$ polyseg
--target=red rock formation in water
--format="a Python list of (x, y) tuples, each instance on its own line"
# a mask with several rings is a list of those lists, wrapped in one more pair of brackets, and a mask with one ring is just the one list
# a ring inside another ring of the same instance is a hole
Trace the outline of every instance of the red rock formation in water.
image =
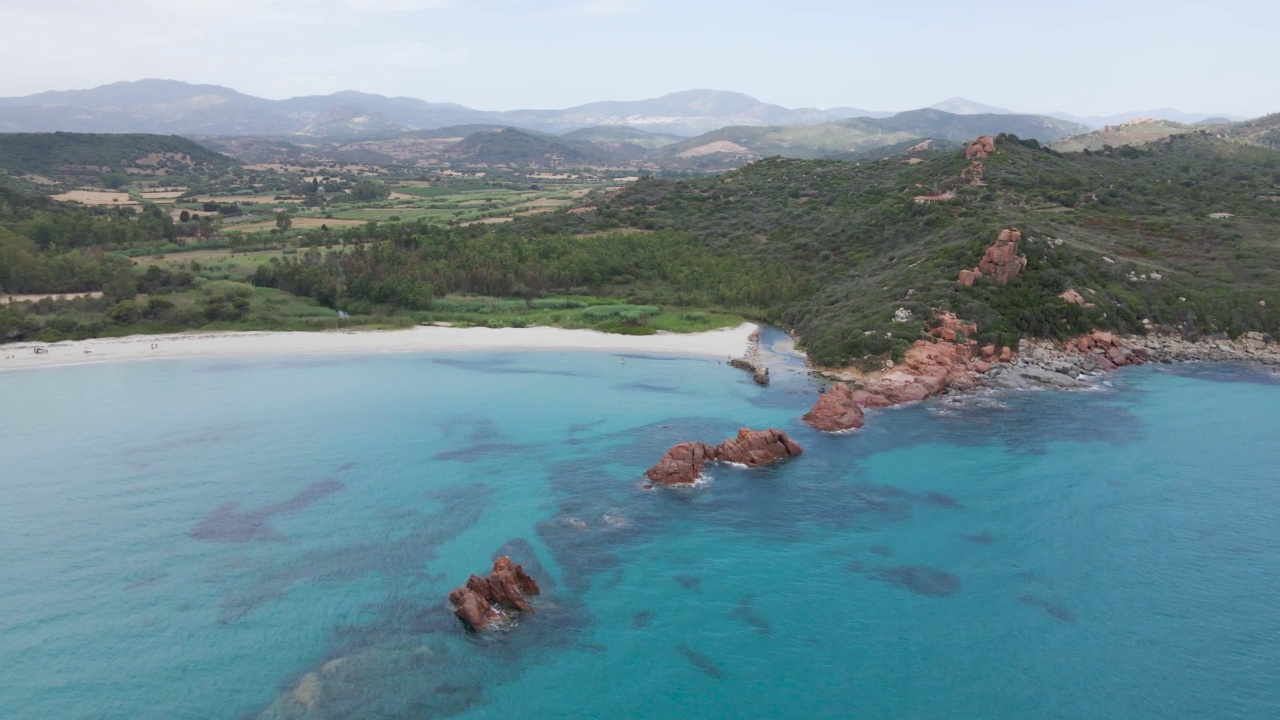
[(820, 396), (813, 408), (801, 418), (805, 423), (818, 430), (826, 432), (833, 432), (861, 428), (864, 423), (864, 414), (862, 408), (854, 398), (852, 387), (842, 383), (837, 383)]
[(660, 460), (658, 464), (646, 471), (646, 476), (655, 484), (685, 484), (694, 482), (700, 475), (704, 464), (715, 461), (715, 448), (704, 443), (694, 442), (685, 442), (672, 447)]
[(1021, 233), (1016, 229), (1006, 229), (1001, 231), (995, 243), (986, 250), (977, 268), (960, 271), (957, 281), (967, 286), (973, 285), (977, 278), (983, 275), (992, 276), (998, 284), (1007, 284), (1027, 267), (1027, 258), (1019, 254), (1018, 244), (1021, 239)]
[(984, 159), (995, 152), (995, 145), (994, 138), (990, 136), (980, 136), (969, 144), (965, 152), (965, 156), (966, 160)]
[(503, 605), (513, 609), (533, 614), (534, 610), (527, 601), (526, 596), (540, 595), (540, 589), (536, 581), (524, 571), (521, 565), (513, 564), (508, 556), (504, 556), (495, 560), (492, 571), (486, 579), (472, 574), (465, 585), (452, 591), (449, 596), (456, 615), (475, 630), (485, 630), (505, 615), (494, 605)]
[(736, 437), (728, 439), (716, 447), (696, 442), (682, 443), (671, 448), (655, 466), (646, 471), (646, 475), (653, 483), (666, 485), (694, 483), (699, 477), (706, 463), (717, 462), (737, 463), (753, 467), (770, 464), (780, 459), (801, 454), (803, 450), (782, 431), (772, 428), (765, 430), (752, 430), (742, 427)]

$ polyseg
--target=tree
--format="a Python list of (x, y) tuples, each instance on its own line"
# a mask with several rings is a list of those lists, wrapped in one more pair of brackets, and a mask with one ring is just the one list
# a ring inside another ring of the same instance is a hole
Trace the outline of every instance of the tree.
[(275, 220), (276, 226), (281, 232), (289, 230), (292, 226), (292, 218), (290, 214), (286, 212), (277, 212)]
[(390, 188), (383, 183), (369, 180), (361, 180), (354, 185), (350, 191), (352, 198), (358, 201), (367, 202), (378, 201), (387, 199), (391, 192)]
[(179, 221), (184, 223), (188, 222), (191, 218), (190, 213), (186, 210), (182, 210), (179, 216)]

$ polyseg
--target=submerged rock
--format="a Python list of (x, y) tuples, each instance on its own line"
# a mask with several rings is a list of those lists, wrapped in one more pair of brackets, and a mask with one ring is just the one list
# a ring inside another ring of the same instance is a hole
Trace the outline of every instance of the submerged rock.
[(511, 609), (534, 614), (534, 610), (525, 597), (540, 595), (540, 589), (536, 581), (524, 571), (521, 565), (513, 564), (508, 556), (503, 556), (495, 560), (491, 574), (486, 579), (472, 574), (465, 585), (450, 592), (449, 599), (456, 615), (475, 631), (484, 630), (506, 615), (494, 605), (506, 606)]
[(803, 450), (788, 437), (785, 432), (777, 429), (757, 430), (741, 428), (736, 437), (728, 439), (716, 447), (697, 442), (681, 443), (671, 448), (655, 466), (646, 471), (646, 475), (653, 483), (666, 485), (694, 483), (700, 476), (703, 468), (709, 462), (737, 463), (751, 467), (770, 464), (780, 459), (801, 454)]

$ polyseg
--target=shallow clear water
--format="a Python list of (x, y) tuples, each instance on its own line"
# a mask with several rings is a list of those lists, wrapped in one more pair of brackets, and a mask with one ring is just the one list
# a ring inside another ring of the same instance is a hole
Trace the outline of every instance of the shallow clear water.
[[(1101, 392), (1000, 395), (877, 412), (861, 434), (824, 437), (797, 421), (816, 391), (805, 376), (778, 371), (767, 390), (716, 361), (593, 354), (507, 353), (133, 363), (0, 374), (5, 419), (0, 431), (0, 716), (45, 718), (452, 717), (1275, 718), (1280, 701), (1280, 382), (1246, 368), (1215, 366), (1127, 370)], [(786, 428), (807, 451), (785, 466), (755, 471), (716, 467), (706, 488), (644, 492), (640, 473), (683, 439), (716, 442), (741, 426)], [(450, 616), (444, 596), (471, 573), (484, 571), (501, 548), (545, 582), (537, 613), (508, 633), (472, 637)]]

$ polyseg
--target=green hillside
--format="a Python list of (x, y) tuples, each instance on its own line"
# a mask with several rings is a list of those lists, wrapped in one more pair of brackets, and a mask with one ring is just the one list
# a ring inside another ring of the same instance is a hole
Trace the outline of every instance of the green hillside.
[(143, 134), (84, 134), (60, 133), (0, 133), (0, 169), (14, 175), (35, 174), (60, 181), (99, 176), (105, 172), (135, 169), (150, 172), (187, 172), (193, 170), (223, 170), (235, 164), (233, 160), (187, 139), (179, 137)]
[(618, 161), (617, 157), (607, 149), (588, 143), (569, 140), (508, 128), (473, 133), (449, 148), (446, 155), (455, 160), (476, 164), (506, 165), (549, 168), (611, 165)]
[(888, 118), (857, 118), (816, 125), (795, 125), (760, 127), (738, 126), (724, 128), (662, 148), (651, 155), (651, 159), (659, 164), (682, 166), (712, 170), (739, 166), (747, 161), (776, 156), (800, 159), (843, 158), (884, 146), (909, 145), (924, 139), (944, 141), (965, 141), (984, 134), (1008, 133), (1048, 142), (1088, 130), (1085, 126), (1044, 116), (1003, 114), (959, 115), (931, 109), (903, 112)]
[(1131, 121), (1117, 126), (1107, 126), (1098, 130), (1064, 138), (1050, 144), (1053, 149), (1064, 152), (1080, 152), (1084, 150), (1101, 150), (1108, 146), (1141, 145), (1173, 135), (1194, 131), (1191, 126), (1165, 120), (1148, 120), (1144, 121)]
[[(304, 241), (334, 248), (284, 254), (250, 270), (262, 296), (240, 287), (231, 294), (284, 303), (290, 295), (358, 316), (406, 322), (449, 318), (473, 294), (506, 299), (507, 322), (580, 322), (577, 306), (554, 298), (595, 296), (629, 308), (664, 307), (677, 322), (704, 322), (718, 310), (776, 322), (795, 330), (807, 352), (820, 364), (875, 363), (905, 350), (941, 309), (979, 324), (978, 340), (1011, 345), (1021, 337), (1068, 337), (1097, 327), (1135, 333), (1157, 326), (1189, 336), (1257, 330), (1280, 334), (1280, 202), (1280, 151), (1208, 132), (1191, 132), (1145, 146), (1065, 155), (1013, 136), (999, 136), (977, 182), (964, 150), (915, 149), (907, 155), (860, 161), (769, 159), (718, 176), (693, 180), (643, 179), (617, 192), (588, 196), (575, 211), (528, 216), (500, 225), (443, 226), (426, 220), (312, 231)], [(95, 316), (78, 319), (73, 332), (125, 332), (139, 313), (156, 312), (155, 327), (229, 317), (217, 294), (193, 310), (135, 307), (131, 289), (179, 282), (157, 270), (136, 277), (96, 249), (173, 235), (173, 222), (153, 213), (113, 213), (97, 218), (66, 208), (47, 209), (14, 195), (0, 210), (0, 252), (18, 260), (0, 283), (12, 291), (48, 292), (115, 287)], [(956, 282), (960, 270), (974, 267), (1002, 228), (1019, 227), (1028, 268), (1005, 286), (985, 277), (969, 288)], [(522, 148), (536, 159), (577, 150), (539, 136), (495, 134), (504, 154)], [(37, 335), (63, 311), (53, 304), (44, 320), (20, 310), (8, 314), (9, 338)], [(621, 310), (608, 327), (619, 332), (654, 332), (646, 311)], [(267, 322), (273, 311), (245, 305), (236, 322)], [(1093, 305), (1070, 305), (1057, 296), (1072, 288)]]
[[(1107, 153), (1061, 155), (1006, 136), (985, 164), (985, 185), (969, 185), (958, 176), (968, 163), (958, 151), (915, 165), (890, 160), (856, 165), (830, 161), (769, 160), (701, 182), (641, 181), (597, 208), (596, 213), (568, 218), (587, 232), (612, 226), (678, 230), (695, 235), (709, 248), (807, 271), (815, 286), (812, 296), (771, 307), (766, 316), (794, 327), (815, 359), (832, 365), (866, 355), (901, 349), (923, 326), (891, 322), (899, 306), (925, 320), (939, 307), (980, 323), (983, 340), (1008, 343), (1023, 335), (1062, 336), (1097, 326), (1138, 333), (1146, 320), (1194, 333), (1280, 330), (1280, 204), (1258, 199), (1280, 191), (1280, 152), (1192, 134), (1146, 150), (1127, 148)], [(959, 269), (973, 267), (1001, 228), (1019, 226), (1027, 238), (1022, 251), (1031, 259), (1027, 272), (1006, 287), (983, 281), (968, 289), (955, 282)], [(1097, 307), (1087, 310), (1061, 302), (1056, 296), (1070, 287), (1084, 293)], [(952, 201), (921, 205), (912, 196), (955, 190)], [(1228, 219), (1211, 218), (1210, 213), (1231, 213)]]
[(602, 144), (608, 146), (631, 145), (646, 149), (654, 149), (685, 140), (680, 136), (658, 133), (654, 133), (626, 126), (615, 125), (584, 128), (563, 134), (561, 138), (577, 141)]

